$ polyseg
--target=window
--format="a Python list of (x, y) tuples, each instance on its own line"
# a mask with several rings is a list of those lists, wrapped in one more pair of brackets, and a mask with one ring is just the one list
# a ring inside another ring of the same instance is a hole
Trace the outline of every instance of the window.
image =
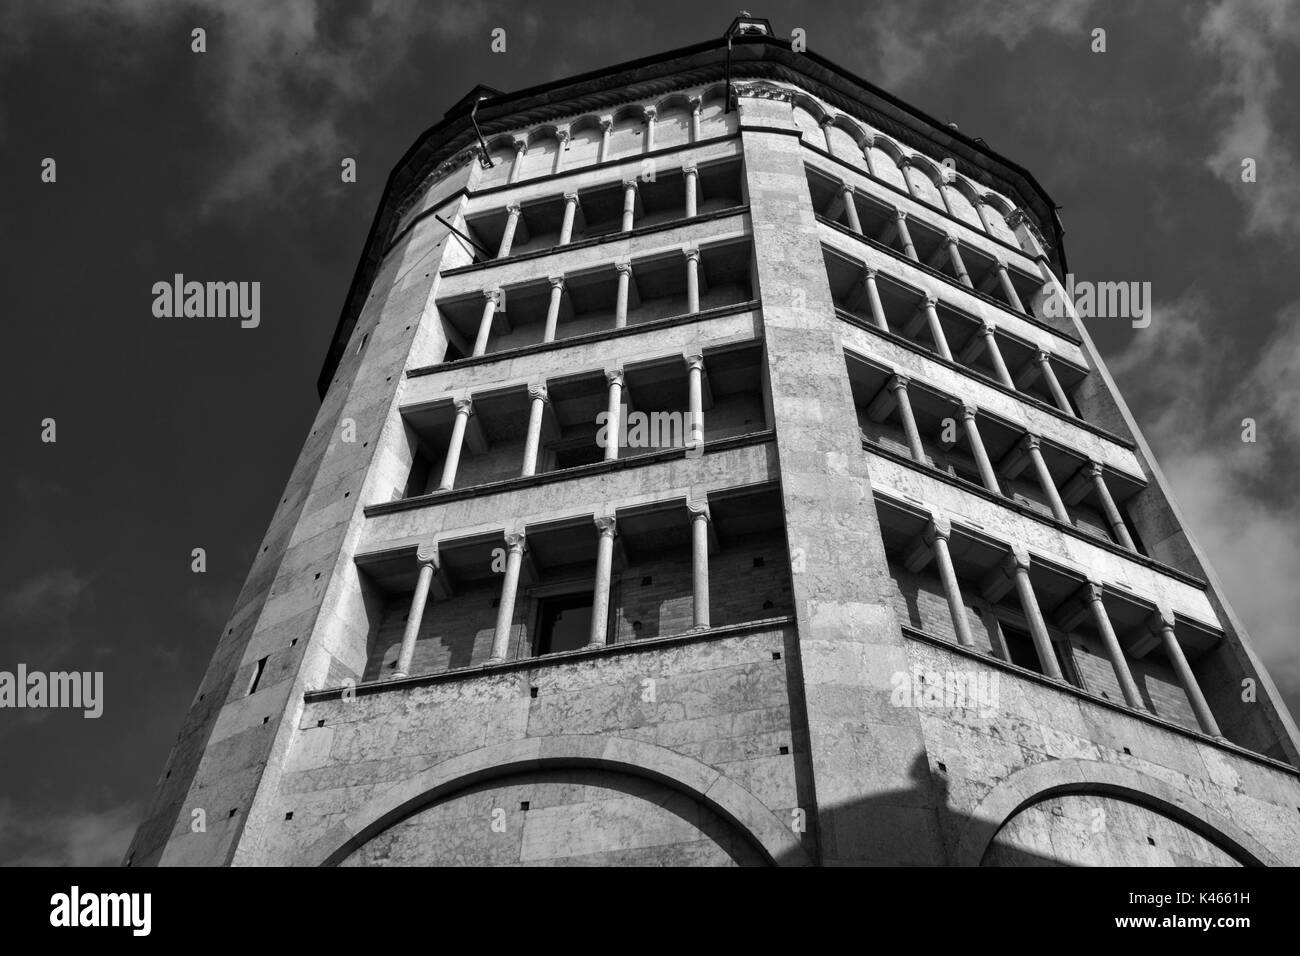
[(1001, 632), (1011, 663), (1042, 674), (1042, 669), (1037, 652), (1030, 634), (1023, 630), (1009, 625), (1003, 622), (999, 622)]
[(605, 458), (605, 449), (597, 445), (591, 439), (581, 439), (575, 442), (567, 442), (552, 446), (555, 461), (554, 466), (555, 470), (559, 470), (602, 462)]
[(590, 638), (593, 597), (593, 591), (584, 591), (579, 593), (547, 598), (539, 600), (538, 617), (534, 655), (538, 655), (581, 648), (587, 644)]

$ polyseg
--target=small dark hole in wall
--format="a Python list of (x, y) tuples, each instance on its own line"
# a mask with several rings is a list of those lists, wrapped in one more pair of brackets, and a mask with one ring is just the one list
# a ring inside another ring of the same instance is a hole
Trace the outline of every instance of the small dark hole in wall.
[(265, 724), (269, 723), (269, 716), (265, 716), (263, 720), (263, 724)]
[(170, 770), (167, 770), (165, 774), (164, 779), (169, 779), (170, 777)]
[(345, 494), (344, 496), (346, 500), (346, 498), (350, 497), (350, 492), (346, 493)]
[(776, 661), (782, 659), (782, 653), (778, 651), (772, 653), (772, 660)]
[(321, 575), (318, 571), (317, 573), (315, 573), (314, 579), (318, 580)]
[(946, 773), (947, 768), (945, 762), (937, 762), (938, 771)]
[(495, 608), (499, 606), (500, 598), (493, 598), (491, 602), (491, 607)]
[(228, 817), (233, 818), (237, 813), (237, 807), (229, 811)]
[(530, 807), (530, 801), (521, 801), (520, 806), (521, 811), (527, 812)]
[(530, 698), (538, 698), (539, 689), (535, 686), (530, 687)]
[(779, 753), (782, 755), (789, 755), (789, 746), (781, 746), (779, 749)]
[(764, 557), (755, 557), (753, 560), (753, 567), (757, 568), (764, 567)]
[(1155, 846), (1156, 844), (1153, 838), (1149, 837), (1148, 836), (1147, 841), (1150, 846)]
[(291, 645), (289, 646), (295, 646), (298, 642), (298, 640), (299, 639), (295, 638), (291, 640)]
[(317, 723), (317, 728), (325, 726), (326, 721), (323, 719), (319, 719)]
[(294, 815), (293, 811), (288, 811), (285, 815), (285, 820), (292, 820)]
[(652, 576), (644, 576), (641, 580), (641, 586), (650, 586), (652, 583)]
[(769, 610), (774, 608), (774, 603), (770, 600), (765, 600), (762, 606), (763, 610)]
[(1129, 747), (1128, 748), (1127, 746), (1123, 748), (1123, 752), (1127, 755), (1131, 755), (1131, 751)]

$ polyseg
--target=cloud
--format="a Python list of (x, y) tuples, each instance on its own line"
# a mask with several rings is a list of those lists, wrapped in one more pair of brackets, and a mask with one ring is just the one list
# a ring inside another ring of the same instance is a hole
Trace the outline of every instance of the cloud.
[[(1129, 405), (1143, 409), (1143, 429), (1194, 537), (1201, 543), (1256, 648), (1280, 686), (1300, 690), (1300, 642), (1295, 641), (1300, 618), (1300, 540), (1293, 531), (1300, 523), (1300, 486), (1287, 478), (1300, 464), (1300, 300), (1281, 308), (1257, 352), (1229, 348), (1210, 330), (1223, 328), (1222, 316), (1203, 293), (1195, 290), (1156, 312), (1151, 327), (1135, 334), (1128, 349), (1107, 361)], [(1255, 419), (1257, 442), (1242, 442), (1242, 419)]]
[(120, 865), (142, 815), (139, 806), (132, 802), (97, 810), (82, 809), (63, 812), (35, 814), (21, 808), (11, 800), (0, 799), (0, 864), (12, 866), (79, 866), (96, 867)]
[[(1246, 208), (1245, 234), (1296, 238), (1296, 223), (1300, 216), (1300, 181), (1294, 174), (1297, 165), (1294, 151), (1283, 140), (1275, 120), (1278, 112), (1288, 121), (1293, 114), (1293, 103), (1282, 92), (1277, 57), (1284, 48), (1300, 46), (1300, 6), (1289, 0), (1224, 0), (1209, 9), (1200, 24), (1197, 42), (1200, 49), (1218, 57), (1223, 73), (1209, 96), (1213, 105), (1229, 107), (1226, 122), (1206, 124), (1218, 129), (1214, 150), (1205, 163), (1216, 176), (1231, 187)], [(1247, 184), (1241, 181), (1243, 157), (1257, 160), (1257, 182)]]
[(999, 39), (1007, 50), (1014, 49), (1037, 32), (1086, 35), (1085, 21), (1092, 6), (1091, 0), (1046, 5), (1039, 0), (967, 0), (957, 5), (948, 0), (896, 0), (869, 4), (861, 22), (861, 34), (871, 46), (872, 78), (886, 88), (900, 87), (939, 64), (953, 64), (972, 38)]

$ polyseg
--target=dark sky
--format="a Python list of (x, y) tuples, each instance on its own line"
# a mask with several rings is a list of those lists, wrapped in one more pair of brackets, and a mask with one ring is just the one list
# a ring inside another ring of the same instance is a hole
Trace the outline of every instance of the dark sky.
[[(105, 714), (95, 721), (67, 711), (0, 711), (0, 862), (117, 863), (139, 819), (318, 407), (314, 384), (388, 171), (414, 139), (478, 81), (508, 91), (720, 36), (738, 10), (734, 3), (317, 3), (9, 0), (0, 7), (0, 259), (6, 303), (0, 444), (5, 501), (0, 576), (0, 669), (104, 671)], [(1031, 170), (1062, 207), (1069, 261), (1079, 279), (1151, 281), (1156, 313), (1149, 329), (1106, 318), (1089, 323), (1210, 559), (1294, 711), (1300, 703), (1300, 543), (1296, 541), (1300, 423), (1300, 293), (1295, 285), (1300, 193), (1294, 102), (1300, 87), (1300, 4), (1265, 0), (1218, 3), (1009, 0), (821, 0), (750, 7), (783, 34), (805, 29), (809, 48), (974, 136)], [(154, 318), (152, 285), (177, 273), (199, 280), (261, 281), (261, 326), (242, 330), (237, 319)], [(359, 182), (340, 183), (342, 158), (357, 159)], [(1257, 160), (1258, 182), (1240, 182), (1241, 158)], [(207, 29), (207, 53), (190, 52), (192, 28)], [(1258, 442), (1241, 442), (1242, 418), (1258, 421)], [(57, 182), (40, 183), (43, 158), (57, 160)], [(193, 548), (207, 549), (207, 573), (191, 572)], [(506, 29), (507, 52), (490, 52), (490, 32)], [(44, 418), (56, 419), (57, 443), (41, 443)], [(1106, 30), (1106, 52), (1090, 51), (1097, 27)]]

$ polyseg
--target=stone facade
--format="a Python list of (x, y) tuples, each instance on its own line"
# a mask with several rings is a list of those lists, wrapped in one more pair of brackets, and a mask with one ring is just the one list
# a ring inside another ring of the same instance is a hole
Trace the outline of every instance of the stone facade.
[(128, 864), (313, 865), (1300, 864), (1297, 731), (1178, 513), (1155, 463), (1072, 307), (1046, 308), (1063, 295), (1053, 203), (1026, 172), (813, 55), (758, 32), (727, 49), (715, 42), (510, 96), (483, 94), (473, 127), (463, 102), (410, 152), (390, 181), (322, 378), (322, 407), (127, 858)]

